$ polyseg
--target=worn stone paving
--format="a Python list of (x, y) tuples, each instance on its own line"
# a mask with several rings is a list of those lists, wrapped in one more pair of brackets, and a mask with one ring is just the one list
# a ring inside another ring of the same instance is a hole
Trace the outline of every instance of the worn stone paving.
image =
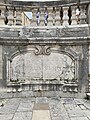
[(29, 98), (20, 98), (2, 99), (0, 101), (0, 105), (1, 103), (0, 110), (0, 120), (45, 120), (43, 119), (48, 120), (90, 120), (90, 101), (85, 99), (81, 99), (65, 98), (59, 98), (51, 97), (53, 98), (41, 97), (33, 97)]

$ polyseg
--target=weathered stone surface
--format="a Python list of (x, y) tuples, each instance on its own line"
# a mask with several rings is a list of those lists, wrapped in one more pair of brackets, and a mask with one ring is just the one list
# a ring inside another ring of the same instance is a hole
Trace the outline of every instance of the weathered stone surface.
[(13, 120), (29, 120), (30, 119), (31, 120), (32, 116), (32, 112), (16, 112), (14, 117)]
[(88, 118), (86, 117), (75, 117), (71, 118), (71, 120), (88, 120)]
[(83, 111), (88, 118), (90, 119), (90, 110), (86, 109), (88, 110), (85, 110)]
[[(26, 5), (38, 6), (36, 5), (43, 6), (47, 6), (60, 5), (58, 6), (62, 5), (65, 6), (63, 5), (76, 4), (77, 5), (78, 0), (66, 0), (68, 1), (64, 0), (61, 0), (57, 1), (59, 0), (55, 0), (51, 1), (53, 0), (48, 1), (48, 2), (44, 0), (45, 1), (32, 1), (34, 0), (30, 1), (22, 1), (24, 0), (21, 1), (17, 0), (19, 1), (15, 0), (11, 2), (13, 3), (11, 4), (18, 5), (24, 5), (28, 6)], [(82, 3), (86, 2), (89, 3), (89, 0), (84, 1), (86, 0), (84, 0), (79, 1)]]
[(16, 98), (12, 99), (9, 99), (0, 110), (0, 114), (14, 114), (17, 109), (20, 102), (20, 99)]
[[(3, 100), (4, 104), (4, 106), (0, 106), (0, 120), (32, 120), (36, 120), (40, 119), (42, 120), (42, 117), (44, 117), (43, 120), (63, 120), (89, 120), (90, 118), (90, 109), (85, 106), (86, 104), (89, 105), (90, 101), (79, 99), (65, 98), (53, 97), (49, 98), (45, 97), (27, 97), (29, 98), (23, 97), (25, 98), (19, 98), (5, 99)], [(83, 109), (79, 106), (82, 105), (86, 107), (86, 109)], [(1, 103), (2, 101), (2, 100), (0, 101)]]
[(51, 120), (50, 114), (49, 110), (34, 110), (33, 113), (32, 120)]
[(5, 115), (0, 115), (0, 120), (12, 120), (13, 116), (13, 114), (3, 114)]
[(22, 102), (19, 104), (19, 106), (17, 110), (18, 112), (22, 112), (29, 111), (31, 112), (33, 108), (33, 103), (29, 102), (26, 103)]
[(83, 25), (69, 26), (63, 27), (65, 26), (60, 26), (56, 27), (58, 26), (49, 27), (51, 26), (47, 27), (49, 26), (45, 27), (44, 26), (38, 27), (18, 27), (20, 28), (16, 27), (18, 28), (10, 27), (4, 27), (0, 28), (0, 37), (3, 38), (9, 39), (10, 37), (14, 39), (15, 37), (15, 39), (19, 39), (20, 41), (20, 39), (24, 40), (22, 39), (34, 40), (35, 38), (38, 39), (44, 39), (42, 38), (46, 39), (44, 38), (50, 39), (50, 38), (54, 39), (56, 38), (60, 39), (60, 37), (65, 38), (70, 37), (74, 38), (72, 37), (85, 37), (89, 36), (89, 28), (87, 24)]
[[(72, 80), (74, 77), (74, 75), (72, 71), (74, 70), (74, 63), (71, 58), (66, 55), (57, 53), (52, 53), (49, 55), (48, 56), (44, 55), (38, 55), (38, 56), (32, 53), (27, 53), (23, 55), (20, 55), (14, 58), (12, 61), (11, 66), (12, 64), (12, 68), (13, 74), (12, 72), (12, 77), (11, 79), (13, 80), (22, 79), (20, 80), (24, 79), (30, 81), (30, 83), (38, 83), (38, 82), (40, 83), (41, 82), (37, 80), (40, 79), (42, 79), (42, 81), (44, 84), (43, 80), (48, 79), (46, 80), (55, 79), (59, 80), (62, 79), (60, 80), (68, 79)], [(34, 81), (35, 79), (35, 82)]]
[[(62, 24), (61, 22), (62, 26), (38, 26), (34, 27), (16, 26), (1, 26), (0, 29), (0, 44), (4, 46), (3, 49), (3, 54), (0, 58), (3, 58), (3, 74), (1, 69), (0, 73), (4, 75), (2, 81), (4, 81), (4, 83), (8, 84), (9, 87), (14, 87), (9, 96), (7, 97), (17, 97), (24, 96), (29, 97), (30, 95), (33, 96), (65, 96), (63, 97), (68, 96), (68, 93), (71, 93), (71, 97), (76, 97), (80, 95), (76, 93), (80, 93), (84, 96), (86, 92), (89, 92), (89, 84), (88, 80), (89, 66), (89, 54), (90, 32), (90, 27), (88, 24), (77, 25), (72, 25), (72, 24), (67, 26), (63, 26), (63, 22)], [(23, 2), (13, 1), (12, 3), (20, 5), (32, 3), (29, 6), (38, 4), (40, 6), (44, 5), (48, 6), (59, 3), (59, 7), (60, 6), (62, 5), (62, 9), (59, 14), (63, 11), (63, 15), (58, 15), (61, 16), (63, 20), (60, 20), (68, 23), (68, 18), (70, 23), (72, 18), (71, 12), (73, 14), (72, 10), (67, 11), (70, 7), (66, 5), (76, 5), (78, 1), (72, 0), (65, 1), (60, 0), (62, 1), (40, 2)], [(16, 5), (16, 10), (16, 16), (15, 22), (19, 21), (20, 23), (20, 12)], [(85, 13), (83, 15), (81, 12), (82, 18), (82, 19), (86, 19), (85, 8), (83, 11), (81, 6), (80, 4), (80, 11)], [(3, 16), (3, 24), (4, 22), (4, 17), (6, 17), (4, 14), (5, 7), (3, 5), (1, 12), (1, 16)], [(49, 14), (49, 22), (52, 17), (52, 16), (53, 15)], [(20, 89), (27, 91), (25, 93), (20, 91)], [(84, 4), (85, 0), (79, 1)], [(55, 10), (53, 8), (53, 12), (54, 11), (58, 11), (57, 10), (55, 6)], [(8, 7), (9, 13), (11, 9), (11, 8)], [(1, 67), (2, 62), (0, 60), (0, 65)], [(3, 1), (7, 3), (9, 1)], [(90, 20), (87, 20), (87, 24), (89, 21)], [(80, 17), (80, 22), (81, 20), (81, 15)], [(1, 94), (3, 98), (4, 95)], [(17, 93), (17, 92), (21, 92), (22, 93)], [(74, 13), (75, 15), (75, 11), (74, 9)], [(49, 12), (51, 13), (51, 11), (47, 11)], [(66, 8), (68, 9), (63, 9)], [(57, 13), (52, 13), (55, 14)]]

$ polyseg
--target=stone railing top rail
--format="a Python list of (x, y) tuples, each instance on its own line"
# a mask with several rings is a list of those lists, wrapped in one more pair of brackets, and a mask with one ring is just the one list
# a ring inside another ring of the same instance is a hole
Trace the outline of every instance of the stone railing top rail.
[(59, 5), (64, 6), (71, 4), (70, 5), (74, 4), (78, 4), (81, 3), (79, 4), (88, 3), (86, 4), (90, 3), (90, 0), (12, 0), (12, 4), (15, 5), (22, 5), (20, 6), (24, 5), (25, 7), (25, 5), (29, 6), (27, 5), (32, 6), (59, 6), (57, 5), (61, 6)]
[(85, 37), (89, 36), (89, 28), (88, 24), (84, 24), (86, 25), (75, 25), (64, 27), (66, 26), (51, 26), (53, 27), (48, 26), (47, 28), (47, 26), (41, 27), (43, 26), (39, 26), (32, 28), (34, 27), (30, 27), (16, 26), (0, 26), (0, 37), (3, 38), (7, 38), (9, 37), (14, 38), (18, 38), (18, 37), (23, 39), (25, 38), (26, 40), (26, 38), (30, 39), (39, 38), (53, 38), (60, 37), (58, 38), (63, 37)]
[(90, 2), (90, 0), (0, 0), (0, 3), (9, 4), (21, 6), (62, 6), (73, 5), (77, 4), (75, 5), (80, 4), (89, 4)]

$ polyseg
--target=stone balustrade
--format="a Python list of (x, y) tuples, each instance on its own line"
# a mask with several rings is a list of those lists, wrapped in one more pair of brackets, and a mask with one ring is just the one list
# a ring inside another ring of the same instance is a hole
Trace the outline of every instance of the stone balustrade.
[[(87, 14), (89, 9), (89, 7), (87, 5), (83, 4), (84, 5), (74, 6), (68, 6), (64, 7), (66, 6), (58, 7), (60, 6), (56, 7), (50, 7), (52, 6), (43, 8), (42, 7), (40, 8), (37, 7), (33, 8), (31, 6), (30, 11), (31, 13), (32, 11), (32, 19), (30, 19), (30, 24), (28, 25), (33, 26), (59, 26), (63, 25), (61, 26), (71, 25), (84, 24), (88, 23), (89, 14)], [(16, 6), (6, 6), (2, 5), (4, 6), (0, 6), (0, 25), (23, 25), (23, 22), (22, 22), (24, 18), (22, 17), (22, 13), (27, 11), (28, 12), (29, 12), (29, 8), (28, 10), (24, 8)]]

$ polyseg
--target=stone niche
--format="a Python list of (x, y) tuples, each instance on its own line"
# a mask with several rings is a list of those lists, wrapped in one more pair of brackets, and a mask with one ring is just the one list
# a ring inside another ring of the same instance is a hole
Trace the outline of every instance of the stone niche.
[(75, 60), (64, 52), (60, 52), (60, 48), (51, 48), (47, 46), (39, 46), (34, 48), (33, 49), (29, 48), (30, 49), (25, 52), (19, 53), (11, 57), (12, 60), (9, 59), (7, 62), (7, 75), (8, 81), (15, 81), (19, 80), (20, 81), (24, 81), (26, 83), (33, 83), (31, 84), (40, 83), (55, 83), (74, 82), (74, 81), (76, 78), (75, 69), (76, 71), (76, 65), (75, 67), (76, 62)]
[(65, 80), (63, 79), (68, 79), (70, 80), (74, 78), (74, 63), (71, 58), (66, 55), (57, 53), (52, 53), (49, 55), (48, 56), (44, 55), (36, 55), (33, 53), (25, 53), (27, 54), (22, 54), (15, 57), (12, 62), (11, 64), (12, 72), (12, 80), (20, 79), (31, 80), (37, 79), (38, 80), (43, 79), (43, 80), (47, 79), (51, 80), (49, 79), (54, 79), (61, 80), (59, 79)]

